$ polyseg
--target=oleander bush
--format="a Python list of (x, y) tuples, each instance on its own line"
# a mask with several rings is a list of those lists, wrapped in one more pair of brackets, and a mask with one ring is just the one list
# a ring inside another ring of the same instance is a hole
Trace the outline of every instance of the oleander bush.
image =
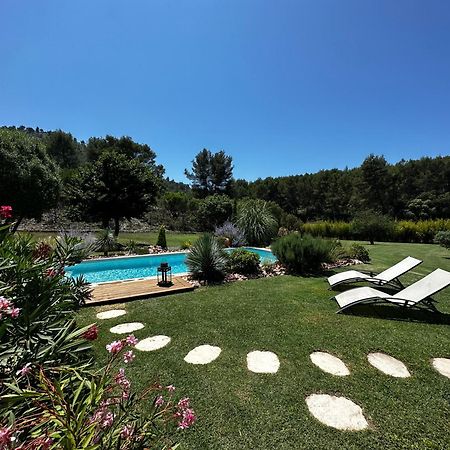
[(245, 249), (237, 249), (230, 252), (228, 259), (228, 271), (231, 273), (236, 273), (245, 275), (249, 275), (258, 273), (260, 265), (260, 258), (258, 254), (249, 251)]
[[(45, 449), (57, 450), (90, 449), (122, 450), (152, 448), (176, 448), (176, 435), (193, 424), (196, 418), (187, 398), (175, 401), (172, 387), (152, 386), (141, 393), (133, 392), (123, 369), (118, 367), (119, 362), (130, 363), (134, 358), (133, 351), (125, 348), (138, 342), (133, 335), (107, 345), (110, 357), (105, 367), (92, 371), (90, 341), (97, 339), (98, 329), (94, 324), (79, 329), (73, 315), (90, 295), (89, 285), (81, 278), (74, 279), (64, 276), (64, 267), (78, 261), (85, 249), (78, 238), (67, 236), (57, 237), (53, 245), (48, 242), (37, 242), (27, 235), (11, 234), (10, 229), (14, 224), (5, 223), (5, 208), (0, 206), (0, 448), (32, 450)], [(141, 402), (147, 402), (149, 406), (143, 410)]]
[(271, 247), (273, 253), (282, 264), (291, 272), (299, 274), (303, 274), (314, 273), (320, 271), (322, 263), (332, 262), (333, 258), (332, 253), (335, 246), (335, 242), (321, 238), (311, 236), (307, 234), (303, 235), (293, 233), (280, 238), (273, 243)]

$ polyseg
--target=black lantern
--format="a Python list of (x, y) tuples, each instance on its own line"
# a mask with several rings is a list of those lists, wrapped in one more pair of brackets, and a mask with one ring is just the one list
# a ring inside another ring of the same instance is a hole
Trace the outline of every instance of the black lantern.
[(171, 286), (172, 284), (172, 273), (171, 268), (168, 264), (167, 262), (163, 262), (157, 269), (157, 282), (159, 286)]

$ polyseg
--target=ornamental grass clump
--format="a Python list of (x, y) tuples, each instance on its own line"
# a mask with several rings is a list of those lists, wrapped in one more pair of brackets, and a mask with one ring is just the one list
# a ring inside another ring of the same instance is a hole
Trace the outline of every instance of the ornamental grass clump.
[(218, 240), (211, 234), (204, 234), (192, 245), (186, 259), (186, 264), (193, 278), (209, 282), (222, 281), (225, 275), (228, 258), (226, 253), (223, 249)]
[(282, 264), (291, 272), (299, 274), (305, 274), (314, 273), (320, 271), (322, 263), (332, 262), (332, 253), (334, 245), (332, 241), (313, 237), (310, 235), (302, 235), (294, 233), (279, 239), (273, 243), (271, 247), (273, 253)]
[(238, 207), (236, 225), (243, 231), (247, 241), (251, 245), (267, 245), (275, 235), (277, 231), (277, 222), (273, 214), (270, 209), (270, 205), (266, 202), (262, 200), (248, 199), (239, 203)]

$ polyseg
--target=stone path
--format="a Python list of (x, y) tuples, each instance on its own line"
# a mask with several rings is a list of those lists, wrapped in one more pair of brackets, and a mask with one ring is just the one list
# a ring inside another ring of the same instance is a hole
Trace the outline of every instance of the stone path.
[[(339, 430), (350, 431), (357, 431), (366, 429), (369, 425), (364, 415), (361, 407), (349, 399), (343, 397), (324, 394), (311, 394), (306, 399), (307, 406), (311, 414), (322, 423)], [(367, 355), (367, 360), (371, 365), (387, 375), (398, 378), (406, 378), (412, 376), (404, 363), (389, 355), (379, 352), (374, 352)], [(249, 371), (256, 373), (274, 374), (279, 370), (280, 364), (278, 356), (274, 352), (257, 350), (247, 353), (247, 367)], [(316, 351), (310, 354), (311, 362), (325, 372), (337, 376), (350, 376), (350, 371), (346, 364), (339, 358), (329, 353), (321, 351)], [(201, 365), (209, 364), (218, 358), (222, 351), (220, 347), (204, 344), (194, 348), (184, 357), (184, 361), (190, 364)], [(172, 341), (170, 337), (163, 335), (157, 335), (140, 340), (135, 347), (139, 351), (155, 351), (168, 345)], [(144, 324), (136, 322), (118, 324), (110, 329), (113, 334), (126, 334), (144, 328)], [(450, 358), (433, 358), (431, 362), (436, 371), (450, 379)], [(97, 313), (97, 319), (104, 320), (119, 317), (127, 313), (122, 309), (114, 309)]]
[(257, 373), (275, 373), (278, 371), (280, 364), (279, 360), (276, 354), (272, 352), (266, 351), (253, 351), (247, 354), (247, 366), (250, 371)]
[(221, 352), (221, 348), (216, 346), (206, 345), (202, 345), (196, 347), (192, 350), (185, 356), (184, 361), (191, 364), (197, 364), (202, 365), (207, 364), (213, 361), (218, 358)]
[(361, 407), (345, 397), (340, 397), (323, 394), (312, 394), (306, 398), (306, 403), (311, 414), (319, 421), (326, 425), (340, 430), (351, 431), (357, 431), (362, 430), (368, 427), (368, 423), (362, 411)]
[(98, 313), (96, 316), (98, 319), (102, 320), (114, 318), (119, 317), (126, 314), (126, 311), (122, 309), (113, 309), (115, 310), (110, 310)]
[(370, 353), (367, 357), (370, 364), (385, 374), (393, 377), (404, 378), (411, 377), (410, 373), (404, 363), (396, 359), (389, 355), (376, 352), (378, 353)]
[(171, 339), (170, 337), (163, 335), (158, 335), (146, 338), (141, 340), (136, 344), (135, 348), (141, 351), (154, 351), (164, 347), (170, 343)]
[(311, 361), (318, 367), (325, 372), (333, 375), (340, 376), (346, 376), (350, 375), (350, 371), (342, 360), (328, 353), (324, 352), (313, 352), (310, 356)]
[(446, 358), (433, 358), (432, 360), (432, 364), (433, 366), (439, 373), (448, 378), (450, 378), (450, 359)]
[(143, 324), (139, 322), (134, 322), (130, 323), (126, 323), (120, 324), (115, 326), (110, 329), (110, 332), (116, 334), (125, 334), (133, 332), (138, 330), (144, 328), (144, 324)]

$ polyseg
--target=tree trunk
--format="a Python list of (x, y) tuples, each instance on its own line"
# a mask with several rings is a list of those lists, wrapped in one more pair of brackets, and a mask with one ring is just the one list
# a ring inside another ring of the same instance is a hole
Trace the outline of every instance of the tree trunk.
[(117, 237), (118, 237), (120, 229), (120, 222), (119, 218), (114, 218), (114, 236)]
[(23, 218), (21, 215), (16, 221), (13, 226), (11, 231), (13, 232), (11, 233), (15, 233), (20, 225), (21, 221), (22, 223)]

